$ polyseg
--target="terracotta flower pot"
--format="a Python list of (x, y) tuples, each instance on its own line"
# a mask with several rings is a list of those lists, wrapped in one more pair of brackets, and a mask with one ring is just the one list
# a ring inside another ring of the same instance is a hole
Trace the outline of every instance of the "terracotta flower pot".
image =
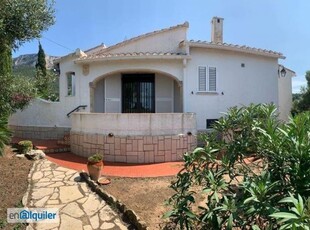
[(87, 166), (90, 178), (95, 181), (99, 181), (97, 180), (99, 179), (101, 175), (101, 171), (103, 167), (104, 166), (103, 161), (99, 161), (101, 162), (87, 162)]

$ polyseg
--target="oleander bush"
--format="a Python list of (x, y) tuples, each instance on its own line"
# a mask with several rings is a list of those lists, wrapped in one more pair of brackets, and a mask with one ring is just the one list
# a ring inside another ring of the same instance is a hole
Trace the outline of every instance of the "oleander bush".
[(171, 188), (176, 192), (168, 201), (172, 209), (164, 216), (169, 217), (175, 229), (268, 229), (309, 229), (309, 213), (310, 205), (309, 201), (310, 185), (310, 112), (304, 113), (292, 118), (286, 124), (278, 121), (275, 105), (258, 104), (240, 108), (233, 108), (213, 125), (214, 133), (205, 137), (205, 146), (198, 148), (184, 155), (184, 168), (178, 173), (176, 181), (172, 182)]

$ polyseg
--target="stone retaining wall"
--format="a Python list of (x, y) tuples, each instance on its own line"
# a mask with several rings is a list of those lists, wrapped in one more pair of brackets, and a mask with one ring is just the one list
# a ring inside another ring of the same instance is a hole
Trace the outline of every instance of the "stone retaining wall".
[(13, 132), (14, 137), (16, 137), (26, 139), (47, 139), (52, 140), (50, 139), (58, 140), (63, 139), (65, 135), (70, 133), (71, 128), (63, 127), (47, 127), (27, 126), (20, 126), (10, 125), (9, 127)]
[(71, 151), (76, 154), (82, 156), (87, 157), (97, 152), (104, 155), (104, 160), (110, 162), (141, 163), (152, 163), (163, 162), (178, 161), (182, 159), (182, 155), (186, 152), (194, 149), (197, 143), (196, 136), (190, 134), (157, 136), (112, 136), (101, 134), (96, 134), (72, 131), (70, 137), (71, 141)]

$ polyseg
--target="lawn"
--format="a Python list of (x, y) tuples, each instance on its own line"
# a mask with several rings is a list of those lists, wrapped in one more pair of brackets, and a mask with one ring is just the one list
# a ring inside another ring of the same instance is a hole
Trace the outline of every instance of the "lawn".
[(0, 229), (10, 230), (12, 229), (16, 230), (19, 229), (26, 229), (26, 226), (20, 224), (14, 225), (6, 223), (7, 208), (22, 207), (21, 200), (27, 189), (28, 185), (28, 174), (32, 166), (33, 162), (26, 159), (20, 159), (15, 157), (10, 147), (6, 147), (4, 156), (0, 158), (0, 173), (1, 177), (0, 184)]

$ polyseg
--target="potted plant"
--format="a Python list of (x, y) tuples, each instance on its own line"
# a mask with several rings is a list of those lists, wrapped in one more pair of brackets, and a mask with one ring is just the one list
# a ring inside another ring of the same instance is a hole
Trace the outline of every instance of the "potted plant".
[(24, 140), (19, 142), (18, 143), (18, 149), (21, 154), (25, 154), (33, 149), (33, 145), (31, 141), (29, 140)]
[(101, 171), (103, 167), (103, 156), (98, 153), (95, 154), (89, 157), (88, 158), (87, 166), (90, 178), (95, 181), (98, 181), (101, 175)]

